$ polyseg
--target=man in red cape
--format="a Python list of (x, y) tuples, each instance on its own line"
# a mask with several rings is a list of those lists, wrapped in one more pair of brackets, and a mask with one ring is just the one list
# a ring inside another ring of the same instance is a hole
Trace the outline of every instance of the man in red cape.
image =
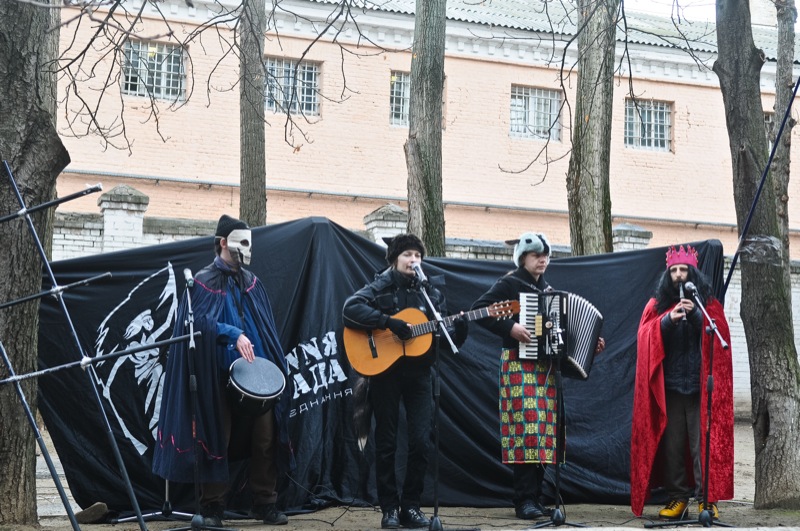
[[(699, 498), (698, 512), (704, 509), (702, 501), (705, 473), (706, 436), (708, 423), (708, 379), (713, 346), (713, 390), (712, 394), (708, 496), (709, 510), (714, 518), (718, 517), (717, 501), (733, 498), (733, 438), (732, 359), (730, 349), (723, 349), (716, 334), (705, 333), (709, 322), (686, 293), (681, 293), (687, 284), (696, 289), (707, 311), (725, 342), (730, 345), (730, 334), (722, 305), (712, 296), (710, 287), (697, 268), (697, 252), (689, 245), (685, 250), (682, 245), (678, 251), (673, 247), (667, 251), (667, 267), (655, 296), (649, 300), (641, 319), (638, 334), (638, 345), (631, 442), (631, 509), (639, 517), (652, 488), (664, 486), (671, 500), (658, 516), (668, 519), (681, 518), (685, 515), (691, 493)], [(683, 369), (686, 358), (675, 361), (674, 352), (682, 349), (673, 342), (675, 330), (682, 326), (698, 328), (702, 337), (697, 371), (689, 363), (682, 372), (689, 377), (678, 383), (677, 388), (691, 387), (689, 395), (674, 391), (676, 368)], [(675, 441), (677, 435), (679, 444), (672, 444), (672, 462), (678, 454), (678, 464), (668, 463), (669, 440)], [(668, 411), (680, 411), (680, 425), (668, 415)], [(665, 364), (667, 376), (665, 385)]]

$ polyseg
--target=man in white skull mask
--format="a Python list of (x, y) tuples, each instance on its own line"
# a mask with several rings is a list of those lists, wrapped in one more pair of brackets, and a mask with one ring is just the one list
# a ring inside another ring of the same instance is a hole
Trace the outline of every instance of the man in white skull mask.
[[(198, 317), (195, 329), (202, 332), (194, 355), (183, 343), (174, 345), (169, 354), (159, 420), (158, 438), (153, 461), (153, 472), (171, 481), (182, 482), (200, 481), (200, 511), (196, 517), (203, 528), (221, 527), (230, 491), (242, 486), (229, 484), (228, 461), (249, 458), (247, 486), (252, 496), (249, 516), (269, 525), (284, 525), (289, 519), (276, 505), (278, 480), (292, 469), (294, 461), (288, 434), (288, 400), (281, 400), (255, 411), (240, 400), (226, 400), (225, 383), (229, 381), (234, 362), (245, 360), (237, 365), (260, 381), (265, 380), (257, 369), (264, 363), (252, 364), (258, 358), (263, 358), (275, 366), (285, 382), (287, 367), (266, 289), (254, 273), (243, 267), (250, 263), (252, 247), (251, 230), (245, 222), (223, 214), (218, 222), (214, 243), (216, 255), (213, 262), (198, 272), (189, 290), (194, 313)], [(184, 451), (196, 444), (192, 436), (192, 398), (188, 384), (189, 359), (195, 360), (197, 411), (201, 412), (202, 423), (197, 423), (197, 441), (201, 441), (202, 457), (195, 463), (194, 452)], [(177, 311), (175, 335), (184, 333), (189, 298), (185, 296)], [(290, 386), (274, 389), (291, 397)]]

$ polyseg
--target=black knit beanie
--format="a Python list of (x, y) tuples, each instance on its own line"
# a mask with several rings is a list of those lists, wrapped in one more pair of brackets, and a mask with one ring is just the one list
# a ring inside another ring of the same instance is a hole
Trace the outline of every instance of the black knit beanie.
[(423, 242), (414, 234), (407, 233), (398, 235), (393, 238), (384, 238), (384, 240), (387, 244), (386, 259), (388, 264), (392, 265), (400, 254), (409, 249), (415, 249), (419, 251), (424, 258), (425, 252), (425, 248)]
[(227, 238), (232, 231), (239, 229), (247, 229), (250, 227), (244, 222), (226, 215), (222, 215), (219, 220), (215, 234), (216, 237)]

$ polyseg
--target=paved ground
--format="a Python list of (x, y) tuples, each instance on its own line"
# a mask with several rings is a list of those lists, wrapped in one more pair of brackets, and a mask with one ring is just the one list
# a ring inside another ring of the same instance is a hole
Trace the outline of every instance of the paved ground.
[[(778, 510), (756, 511), (752, 505), (755, 491), (754, 480), (754, 455), (752, 434), (748, 424), (737, 424), (735, 432), (735, 500), (720, 503), (721, 522), (740, 528), (776, 528), (782, 531), (800, 531), (800, 511), (782, 511)], [(529, 529), (540, 523), (546, 527), (558, 527), (548, 520), (524, 521), (516, 519), (511, 508), (478, 509), (467, 507), (441, 507), (437, 513), (443, 530), (472, 529), (487, 531)], [(287, 531), (301, 530), (366, 531), (380, 528), (380, 511), (369, 508), (336, 507), (309, 514), (291, 516), (289, 524), (279, 529)], [(581, 504), (563, 507), (567, 524), (582, 524), (590, 528), (601, 528), (605, 531), (615, 528), (642, 528), (654, 521), (660, 506), (646, 506), (644, 518), (634, 518), (628, 506)], [(37, 470), (38, 509), (42, 528), (48, 531), (67, 531), (73, 528), (44, 461), (40, 455)], [(79, 524), (80, 528), (87, 531), (122, 531), (135, 530), (166, 531), (191, 524), (185, 521), (146, 521), (143, 526), (134, 521), (114, 524)], [(251, 520), (226, 520), (225, 524), (232, 529), (259, 531), (270, 527)], [(66, 488), (66, 482), (55, 452), (51, 449), (51, 456)], [(34, 528), (15, 527), (13, 531), (34, 531)], [(72, 502), (73, 511), (80, 516), (81, 508)], [(690, 513), (689, 518), (697, 518), (696, 505)], [(431, 508), (423, 508), (429, 516), (434, 513)], [(697, 523), (692, 527), (702, 527)]]

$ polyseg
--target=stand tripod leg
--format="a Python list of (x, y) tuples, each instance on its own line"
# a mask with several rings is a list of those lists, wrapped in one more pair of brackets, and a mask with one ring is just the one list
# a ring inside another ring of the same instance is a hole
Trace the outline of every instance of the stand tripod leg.
[[(171, 519), (175, 517), (188, 520), (194, 515), (182, 512), (174, 512), (172, 506), (169, 493), (170, 485), (169, 480), (165, 480), (165, 499), (161, 511), (156, 511), (148, 513), (145, 513), (141, 516), (146, 520), (144, 521), (155, 519)], [(135, 520), (137, 516), (131, 516), (129, 517), (119, 518), (110, 520), (112, 524), (121, 523)]]
[(566, 522), (566, 515), (561, 511), (560, 504), (560, 482), (561, 460), (561, 450), (565, 441), (563, 394), (563, 387), (561, 367), (561, 354), (557, 353), (553, 357), (555, 365), (556, 409), (556, 433), (554, 453), (555, 459), (555, 506), (551, 514), (549, 522), (543, 522), (533, 527), (535, 529), (551, 526), (557, 527), (562, 525), (566, 525), (574, 527), (586, 527), (585, 525)]
[(689, 519), (673, 520), (661, 522), (651, 522), (643, 524), (645, 528), (672, 527), (690, 525), (701, 525), (705, 527), (717, 526), (722, 527), (736, 527), (734, 526), (714, 519), (712, 512), (706, 509), (700, 512), (697, 519)]
[[(22, 405), (29, 423), (34, 432), (37, 443), (41, 451), (46, 463), (52, 479), (55, 485), (73, 529), (79, 531), (80, 527), (78, 523), (66, 493), (60, 481), (59, 476), (56, 470), (40, 431), (36, 423), (35, 418), (26, 400), (20, 383), (16, 381), (14, 386)], [(14, 376), (14, 371), (6, 351), (0, 340), (0, 353), (9, 372), (9, 376)]]
[[(434, 491), (433, 495), (434, 501), (434, 511), (428, 527), (429, 531), (442, 531), (443, 529), (439, 514), (439, 467), (440, 437), (439, 433), (441, 376), (440, 340), (444, 334), (449, 341), (453, 354), (457, 354), (458, 350), (449, 335), (442, 319), (423, 286), (421, 290), (431, 311), (437, 318), (438, 325), (435, 330), (433, 339), (434, 349), (434, 370), (433, 393), (434, 400), (433, 423), (434, 453), (433, 457), (434, 477)], [(471, 529), (451, 530), (452, 531), (478, 531)]]

